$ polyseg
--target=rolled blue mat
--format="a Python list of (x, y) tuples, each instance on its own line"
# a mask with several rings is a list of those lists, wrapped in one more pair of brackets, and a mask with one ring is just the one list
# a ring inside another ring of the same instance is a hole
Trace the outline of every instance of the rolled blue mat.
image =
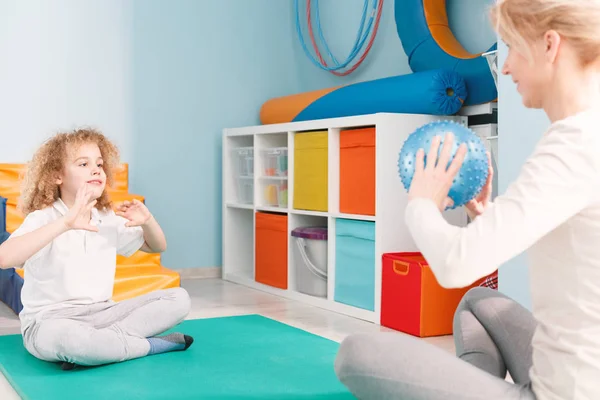
[[(420, 0), (396, 0), (395, 5), (395, 12), (396, 28), (404, 50), (408, 57), (409, 65), (412, 71), (416, 72), (442, 68), (458, 72), (465, 80), (469, 96), (464, 101), (465, 106), (485, 103), (495, 100), (498, 96), (496, 85), (486, 59), (478, 54), (473, 54), (474, 57), (466, 58), (457, 54), (450, 54), (440, 46), (432, 34), (431, 25), (440, 28), (440, 24), (448, 24), (446, 13), (435, 9), (440, 3), (445, 6), (444, 2), (436, 2)], [(449, 27), (443, 38), (447, 43), (455, 40)], [(487, 51), (498, 50), (495, 42)]]
[(303, 121), (308, 120), (370, 114), (383, 112), (437, 115), (452, 115), (459, 111), (467, 95), (467, 90), (465, 81), (459, 73), (445, 69), (437, 69), (352, 84), (335, 90), (314, 101), (298, 114), (293, 121)]

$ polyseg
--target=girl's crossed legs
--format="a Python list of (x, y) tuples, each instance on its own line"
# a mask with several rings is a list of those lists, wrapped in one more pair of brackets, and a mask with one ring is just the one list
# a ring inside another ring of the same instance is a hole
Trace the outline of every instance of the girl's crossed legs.
[[(358, 399), (456, 400), (467, 399), (497, 400), (536, 399), (529, 383), (528, 371), (531, 366), (531, 342), (536, 325), (533, 315), (517, 303), (494, 290), (485, 288), (473, 288), (465, 295), (457, 309), (454, 320), (454, 333), (457, 357), (422, 340), (408, 335), (393, 333), (385, 333), (352, 335), (342, 342), (336, 361), (336, 372), (339, 378)], [(515, 383), (511, 383), (505, 380), (507, 369)]]
[[(117, 303), (111, 301), (84, 306), (73, 307), (47, 312), (24, 332), (24, 344), (28, 351), (40, 359), (48, 361), (59, 361), (87, 366), (99, 365), (123, 361), (149, 355), (155, 347), (169, 349), (169, 342), (159, 340), (156, 344), (147, 339), (166, 331), (184, 320), (190, 309), (190, 297), (183, 288), (174, 288), (154, 292)], [(171, 349), (187, 349), (191, 343), (186, 335), (185, 343), (172, 343)], [(183, 341), (184, 334), (167, 338), (172, 341)]]

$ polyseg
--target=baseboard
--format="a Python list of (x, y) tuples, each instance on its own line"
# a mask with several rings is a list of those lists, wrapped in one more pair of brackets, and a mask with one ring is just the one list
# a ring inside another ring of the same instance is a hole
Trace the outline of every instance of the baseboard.
[(222, 274), (222, 270), (221, 267), (192, 267), (194, 268), (177, 269), (173, 270), (180, 274), (181, 279), (210, 279), (221, 278)]

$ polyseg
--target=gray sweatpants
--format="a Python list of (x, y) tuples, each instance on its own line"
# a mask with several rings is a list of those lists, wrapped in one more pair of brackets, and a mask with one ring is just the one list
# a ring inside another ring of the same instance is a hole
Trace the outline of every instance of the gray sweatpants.
[(190, 297), (183, 288), (174, 288), (154, 292), (117, 303), (112, 301), (98, 303), (87, 306), (76, 306), (43, 313), (23, 333), (24, 346), (34, 356), (45, 361), (58, 362), (69, 362), (84, 366), (93, 366), (123, 361), (146, 356), (151, 348), (147, 338), (164, 332), (184, 320), (190, 309)]
[[(358, 399), (437, 400), (518, 400), (535, 400), (535, 396), (531, 389), (528, 372), (532, 362), (531, 343), (536, 323), (531, 313), (514, 301), (494, 290), (486, 288), (473, 288), (465, 295), (456, 311), (454, 319), (454, 334), (457, 357), (418, 338), (398, 333), (358, 334), (349, 336), (341, 344), (335, 365), (336, 372), (339, 378)], [(515, 383), (505, 381), (507, 369)]]

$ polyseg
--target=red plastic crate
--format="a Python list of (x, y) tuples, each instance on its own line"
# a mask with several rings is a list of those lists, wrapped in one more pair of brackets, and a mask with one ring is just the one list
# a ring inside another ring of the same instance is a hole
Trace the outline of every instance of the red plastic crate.
[(468, 287), (456, 289), (447, 289), (440, 286), (422, 254), (417, 252), (383, 254), (382, 272), (381, 325), (419, 337), (447, 335), (452, 334), (452, 328), (454, 313), (460, 301), (466, 292), (473, 287), (480, 285), (487, 278), (482, 278)]

